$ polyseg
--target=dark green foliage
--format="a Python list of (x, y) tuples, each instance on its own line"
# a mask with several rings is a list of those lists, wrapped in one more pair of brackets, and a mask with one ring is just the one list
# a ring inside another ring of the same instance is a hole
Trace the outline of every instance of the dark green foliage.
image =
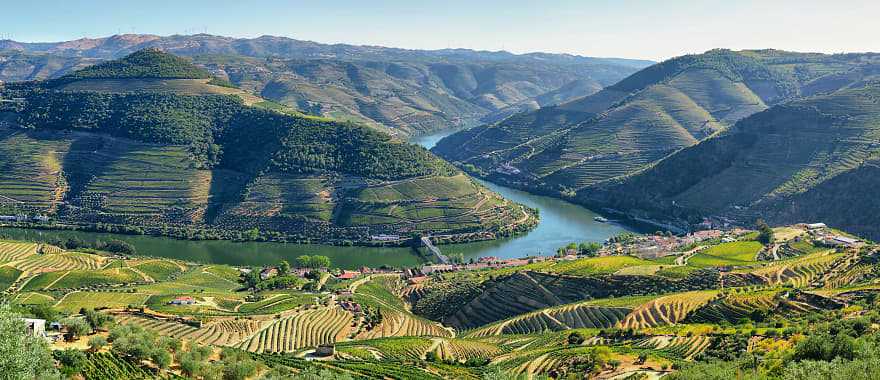
[(837, 358), (842, 358), (848, 360), (852, 360), (855, 354), (856, 346), (853, 338), (847, 335), (840, 334), (832, 336), (823, 334), (812, 335), (797, 344), (793, 358), (798, 361), (806, 360), (823, 361), (831, 361)]
[(771, 227), (762, 219), (757, 219), (756, 226), (759, 232), (757, 240), (763, 244), (767, 245), (771, 244), (774, 240), (774, 233)]
[[(317, 269), (322, 268), (329, 268), (331, 264), (330, 259), (326, 256), (316, 255), (312, 256), (306, 255), (301, 255), (296, 258), (296, 263), (297, 267), (302, 268), (313, 268)], [(288, 267), (289, 270), (289, 264)]]
[(13, 94), (27, 98), (27, 106), (18, 116), (18, 123), (28, 128), (91, 131), (153, 143), (187, 145), (200, 165), (210, 167), (215, 166), (250, 173), (272, 170), (295, 174), (335, 172), (381, 179), (398, 179), (435, 174), (452, 174), (454, 169), (419, 146), (392, 141), (388, 135), (361, 126), (293, 116), (245, 106), (238, 97), (222, 95), (191, 96), (166, 93), (74, 93), (53, 91), (33, 86), (23, 86)]
[(70, 348), (63, 350), (58, 350), (53, 352), (54, 359), (58, 361), (62, 368), (61, 367), (63, 373), (70, 374), (78, 373), (88, 360), (85, 354), (80, 350), (72, 348)]
[(82, 79), (147, 78), (186, 79), (205, 79), (212, 78), (211, 74), (205, 70), (194, 65), (186, 59), (165, 53), (158, 49), (148, 48), (131, 54), (121, 59), (98, 64), (61, 77), (60, 80), (65, 82)]
[(109, 315), (98, 312), (92, 309), (84, 309), (80, 311), (80, 314), (84, 315), (86, 322), (90, 325), (93, 330), (96, 330), (104, 327), (108, 323), (113, 321), (113, 318)]
[(120, 240), (114, 239), (107, 242), (103, 249), (109, 252), (118, 253), (126, 255), (132, 255), (136, 254), (136, 248), (131, 244), (127, 242)]
[(585, 340), (584, 336), (579, 332), (573, 332), (568, 335), (567, 339), (567, 343), (570, 345), (581, 345)]
[(478, 281), (471, 279), (463, 279), (458, 281), (432, 283), (431, 286), (426, 287), (426, 293), (421, 296), (415, 303), (412, 308), (413, 312), (432, 320), (441, 320), (453, 314), (466, 304), (475, 298), (483, 291)]

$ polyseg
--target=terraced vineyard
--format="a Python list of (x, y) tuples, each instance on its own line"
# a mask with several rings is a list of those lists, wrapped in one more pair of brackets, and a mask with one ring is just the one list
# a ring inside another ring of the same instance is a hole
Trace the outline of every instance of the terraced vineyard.
[(388, 338), (369, 340), (365, 340), (341, 343), (336, 346), (343, 350), (360, 349), (369, 351), (371, 355), (382, 359), (401, 362), (404, 361), (415, 361), (424, 359), (426, 352), (435, 345), (434, 341), (428, 338), (416, 337), (392, 337)]
[(125, 360), (111, 353), (95, 353), (90, 355), (87, 361), (85, 361), (85, 366), (82, 370), (82, 374), (85, 379), (92, 380), (146, 380), (166, 377), (158, 377), (155, 373), (149, 372), (138, 366), (136, 366)]
[(763, 282), (770, 285), (774, 285), (791, 284), (797, 287), (803, 287), (808, 285), (813, 281), (818, 278), (830, 268), (835, 261), (841, 258), (841, 254), (830, 254), (826, 252), (819, 253), (805, 256), (789, 260), (762, 268), (748, 271), (748, 273), (760, 277)]
[(622, 320), (618, 323), (621, 328), (634, 328), (634, 329), (667, 325), (673, 325), (682, 321), (691, 313), (709, 302), (718, 295), (718, 291), (701, 291), (697, 292), (689, 292), (660, 297), (636, 308)]
[(606, 307), (594, 306), (587, 304), (575, 304), (545, 309), (509, 319), (502, 322), (479, 328), (468, 333), (468, 337), (479, 337), (508, 334), (531, 334), (552, 331), (586, 328), (612, 328), (633, 310), (628, 308), (618, 307)]
[(261, 353), (266, 352), (291, 352), (304, 347), (313, 347), (321, 344), (337, 342), (347, 337), (351, 329), (352, 315), (338, 307), (331, 307), (299, 312), (274, 321), (263, 328), (249, 339), (241, 342), (238, 346), (242, 349), (253, 352)]
[(365, 331), (357, 335), (357, 339), (370, 339), (386, 337), (415, 336), (436, 336), (447, 337), (455, 335), (452, 332), (436, 323), (402, 312), (381, 310), (382, 322), (371, 330)]
[(373, 278), (356, 288), (355, 299), (360, 303), (374, 307), (380, 310), (382, 318), (381, 322), (370, 330), (362, 331), (357, 337), (361, 339), (369, 339), (385, 337), (414, 336), (434, 336), (449, 337), (453, 336), (453, 332), (438, 323), (416, 316), (409, 311), (402, 297), (405, 290), (405, 284), (398, 276), (386, 276)]
[(695, 356), (703, 352), (711, 343), (711, 338), (706, 336), (681, 337), (679, 336), (655, 336), (650, 338), (637, 342), (632, 346), (639, 348), (649, 349), (653, 351), (657, 351), (677, 357), (685, 359), (691, 359)]
[(7, 263), (21, 260), (33, 255), (37, 252), (39, 245), (32, 243), (10, 242), (0, 241), (0, 263)]
[(778, 297), (779, 290), (764, 290), (764, 291), (740, 293), (729, 293), (720, 298), (713, 301), (695, 311), (687, 317), (687, 322), (706, 323), (718, 323), (724, 321), (731, 323), (736, 323), (744, 318), (749, 319), (755, 311), (766, 312), (773, 310), (778, 307), (781, 301)]
[(80, 270), (92, 270), (100, 268), (106, 264), (107, 260), (103, 257), (86, 253), (70, 252), (65, 253), (30, 256), (14, 264), (16, 268), (24, 272), (44, 272), (57, 271)]
[(130, 306), (139, 306), (145, 304), (150, 295), (146, 294), (113, 292), (91, 292), (77, 291), (66, 294), (55, 306), (59, 309), (66, 312), (78, 312), (82, 309), (117, 308), (124, 308)]

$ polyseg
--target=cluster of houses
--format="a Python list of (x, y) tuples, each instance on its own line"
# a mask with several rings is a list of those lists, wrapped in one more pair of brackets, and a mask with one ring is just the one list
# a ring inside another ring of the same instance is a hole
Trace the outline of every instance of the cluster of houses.
[(828, 228), (825, 223), (810, 223), (808, 224), (799, 225), (803, 228), (805, 228), (814, 241), (822, 245), (830, 247), (853, 248), (860, 248), (865, 245), (865, 242), (858, 239), (838, 234)]
[(600, 253), (600, 255), (616, 254), (624, 254), (636, 256), (644, 258), (655, 258), (665, 256), (677, 251), (684, 247), (708, 240), (719, 239), (723, 242), (728, 242), (735, 241), (737, 236), (744, 234), (749, 231), (743, 229), (735, 228), (728, 230), (723, 230), (715, 229), (696, 231), (682, 236), (670, 235), (654, 235), (636, 236), (632, 240), (625, 243), (618, 243), (606, 245)]
[(517, 175), (521, 173), (521, 171), (517, 168), (513, 166), (508, 163), (504, 163), (496, 168), (495, 171), (502, 174), (509, 175)]
[(412, 285), (422, 281), (429, 275), (433, 273), (440, 273), (470, 270), (495, 269), (509, 267), (521, 266), (536, 262), (556, 259), (560, 260), (571, 259), (575, 259), (575, 256), (560, 258), (555, 258), (543, 256), (538, 256), (525, 258), (507, 259), (501, 259), (489, 256), (481, 258), (475, 262), (464, 264), (431, 264), (425, 265), (419, 268), (412, 268), (404, 270), (403, 275)]
[(32, 216), (24, 215), (0, 215), (0, 222), (17, 222), (21, 223), (30, 222), (37, 222), (44, 223), (49, 221), (49, 217), (44, 215), (36, 215)]

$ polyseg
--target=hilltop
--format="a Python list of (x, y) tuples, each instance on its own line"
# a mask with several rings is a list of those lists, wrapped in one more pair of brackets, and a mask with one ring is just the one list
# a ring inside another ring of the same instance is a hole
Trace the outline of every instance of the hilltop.
[(291, 109), (224, 85), (189, 61), (157, 50), (144, 50), (122, 59), (79, 71), (55, 80), (5, 85), (1, 97), (20, 99), (18, 103), (4, 103), (0, 165), (7, 168), (0, 176), (0, 197), (4, 213), (47, 214), (60, 221), (90, 226), (109, 224), (182, 237), (269, 238), (332, 242), (367, 242), (375, 235), (398, 235), (390, 242), (400, 244), (417, 232), (462, 235), (469, 239), (486, 239), (528, 228), (535, 220), (527, 210), (496, 195), (422, 148), (392, 139), (387, 135), (359, 125), (303, 115)]
[(678, 57), (646, 68), (595, 94), (558, 105), (516, 115), (494, 124), (487, 124), (454, 134), (439, 142), (433, 152), (491, 180), (554, 195), (572, 196), (576, 192), (612, 179), (634, 173), (683, 148), (691, 146), (726, 129), (744, 118), (778, 104), (817, 94), (830, 92), (860, 83), (874, 75), (880, 56), (873, 54), (830, 55), (786, 52), (773, 50), (747, 51), (712, 50), (703, 54)]
[(157, 48), (163, 51), (191, 58), (214, 75), (261, 97), (287, 105), (305, 113), (361, 122), (388, 132), (406, 136), (449, 128), (499, 120), (514, 113), (562, 102), (593, 93), (652, 63), (648, 61), (538, 53), (526, 54), (450, 49), (428, 51), (338, 44), (329, 45), (268, 35), (250, 40), (200, 34), (188, 36), (120, 35), (103, 38), (39, 44), (0, 41), (0, 82), (56, 78), (97, 61), (116, 59), (145, 48)]
[(742, 120), (729, 129), (692, 147), (681, 150), (637, 174), (585, 189), (577, 195), (585, 202), (628, 211), (638, 215), (654, 217), (684, 225), (701, 221), (703, 217), (726, 218), (748, 224), (761, 217), (779, 225), (797, 220), (818, 220), (874, 238), (880, 236), (877, 202), (872, 190), (877, 182), (880, 128), (880, 82), (863, 82), (831, 93), (781, 104)]

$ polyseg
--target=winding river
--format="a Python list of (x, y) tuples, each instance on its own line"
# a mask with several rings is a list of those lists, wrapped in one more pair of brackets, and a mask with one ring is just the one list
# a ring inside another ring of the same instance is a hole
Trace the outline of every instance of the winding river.
[[(540, 221), (536, 228), (523, 236), (493, 241), (440, 246), (445, 255), (463, 253), (465, 258), (474, 258), (492, 256), (503, 258), (513, 258), (534, 255), (553, 255), (556, 249), (572, 242), (601, 242), (612, 236), (628, 231), (633, 231), (630, 227), (614, 223), (602, 223), (594, 220), (597, 214), (583, 207), (559, 199), (532, 194), (478, 179), (483, 185), (507, 198), (530, 207), (539, 209)], [(456, 131), (444, 131), (433, 134), (416, 137), (412, 142), (429, 149), (444, 137)]]
[[(283, 259), (291, 262), (296, 256), (317, 254), (329, 256), (334, 266), (350, 269), (362, 266), (415, 266), (424, 261), (409, 248), (346, 247), (258, 242), (204, 241), (191, 241), (149, 236), (138, 236), (85, 232), (38, 230), (0, 227), (0, 235), (14, 239), (37, 241), (65, 240), (74, 236), (86, 241), (118, 239), (126, 241), (135, 246), (139, 254), (208, 263), (256, 266), (274, 264)], [(530, 194), (484, 181), (479, 181), (485, 186), (509, 199), (540, 210), (540, 223), (535, 229), (522, 236), (492, 241), (440, 246), (445, 255), (462, 253), (466, 259), (493, 256), (501, 258), (513, 258), (534, 255), (551, 255), (558, 248), (571, 242), (600, 241), (630, 229), (622, 224), (595, 222), (594, 217), (598, 215), (583, 207), (558, 199)], [(430, 149), (441, 139), (454, 131), (444, 132), (417, 137), (411, 141)]]

